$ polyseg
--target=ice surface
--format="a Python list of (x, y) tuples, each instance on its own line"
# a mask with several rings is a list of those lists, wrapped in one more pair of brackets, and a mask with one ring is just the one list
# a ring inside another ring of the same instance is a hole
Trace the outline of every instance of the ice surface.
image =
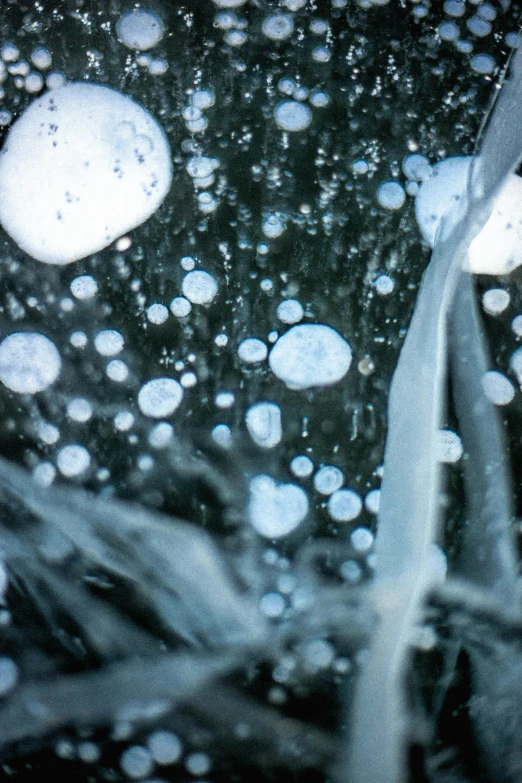
[(0, 223), (19, 246), (37, 260), (52, 264), (67, 264), (101, 250), (122, 235), (144, 222), (156, 211), (170, 188), (172, 167), (169, 145), (160, 125), (144, 108), (122, 93), (101, 85), (78, 82), (68, 84), (48, 92), (30, 104), (11, 128), (0, 155)]

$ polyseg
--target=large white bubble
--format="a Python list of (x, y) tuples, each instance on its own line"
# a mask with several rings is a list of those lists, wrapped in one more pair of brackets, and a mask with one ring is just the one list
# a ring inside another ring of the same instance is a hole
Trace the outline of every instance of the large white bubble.
[(12, 126), (0, 155), (0, 223), (19, 246), (37, 260), (53, 264), (66, 264), (101, 250), (119, 237), (147, 220), (159, 207), (170, 187), (172, 175), (171, 153), (164, 132), (155, 119), (141, 106), (122, 93), (101, 85), (81, 82), (67, 84), (52, 90), (35, 100)]
[[(507, 179), (505, 184), (497, 198), (491, 216), (482, 230), (470, 245), (468, 255), (468, 270), (480, 274), (506, 274), (522, 263), (522, 177), (512, 174)], [(433, 248), (437, 232), (442, 219), (465, 196), (472, 157), (457, 156), (448, 158), (434, 165), (430, 174), (422, 183), (415, 200), (415, 213), (422, 234)]]
[(61, 357), (53, 342), (43, 334), (32, 332), (16, 332), (5, 337), (0, 344), (0, 381), (11, 390), (19, 393), (32, 394), (42, 391), (52, 384), (57, 378), (61, 369)]
[(119, 19), (116, 25), (116, 30), (118, 37), (123, 44), (129, 48), (144, 51), (152, 48), (157, 45), (163, 36), (163, 25), (161, 19), (155, 13), (137, 8), (123, 14)]
[(342, 379), (350, 367), (352, 356), (351, 348), (344, 338), (331, 327), (321, 324), (300, 324), (292, 328), (278, 339), (269, 356), (269, 363), (273, 373), (289, 387), (296, 390), (331, 385)]

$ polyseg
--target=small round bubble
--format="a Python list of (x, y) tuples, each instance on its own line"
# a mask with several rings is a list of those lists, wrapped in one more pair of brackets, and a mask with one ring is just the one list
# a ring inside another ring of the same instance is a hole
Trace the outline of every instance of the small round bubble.
[(290, 469), (295, 476), (299, 478), (307, 478), (313, 473), (314, 467), (313, 461), (307, 455), (298, 455), (292, 459), (290, 463)]
[(377, 192), (377, 200), (382, 207), (389, 210), (397, 210), (401, 209), (405, 202), (406, 196), (404, 189), (400, 183), (393, 181), (388, 181), (381, 184)]
[(150, 752), (147, 748), (137, 745), (132, 745), (124, 750), (120, 758), (120, 766), (123, 773), (132, 779), (138, 780), (147, 777), (154, 770), (154, 762)]
[(499, 372), (495, 371), (489, 371), (483, 376), (482, 383), (485, 395), (494, 405), (503, 406), (509, 404), (513, 398), (515, 393), (514, 387), (506, 376)]
[(277, 308), (277, 316), (280, 321), (287, 324), (294, 324), (300, 322), (305, 314), (302, 306), (298, 300), (293, 299), (289, 299), (280, 303)]
[(154, 379), (143, 385), (138, 394), (138, 405), (142, 413), (146, 416), (153, 418), (162, 418), (170, 416), (179, 406), (183, 397), (183, 388), (175, 379), (166, 377)]
[(154, 303), (147, 308), (147, 317), (148, 321), (156, 325), (160, 325), (166, 322), (169, 316), (169, 312), (167, 307), (161, 303)]
[(265, 36), (273, 40), (284, 40), (292, 35), (294, 28), (294, 24), (291, 16), (287, 14), (272, 14), (264, 19), (262, 25), (262, 30)]
[(339, 489), (330, 495), (327, 506), (328, 513), (332, 519), (341, 522), (345, 522), (350, 521), (358, 517), (362, 509), (362, 502), (360, 496), (352, 490), (346, 489)]
[(238, 346), (238, 355), (241, 361), (248, 364), (260, 363), (266, 359), (268, 352), (267, 347), (264, 342), (256, 338), (247, 338)]
[(175, 297), (170, 304), (170, 310), (176, 317), (181, 318), (188, 316), (192, 309), (191, 302), (187, 298), (183, 297)]
[(498, 315), (505, 311), (509, 305), (510, 301), (510, 293), (504, 289), (495, 288), (485, 291), (482, 297), (482, 302), (485, 312), (491, 315)]
[(323, 495), (330, 495), (341, 487), (344, 481), (344, 474), (338, 467), (330, 465), (322, 465), (314, 476), (313, 483), (316, 490)]
[(305, 130), (312, 123), (312, 110), (307, 106), (297, 101), (291, 100), (281, 102), (275, 107), (274, 115), (277, 125), (283, 130), (291, 132), (297, 132)]
[(493, 57), (489, 55), (480, 53), (472, 57), (470, 64), (471, 68), (477, 73), (483, 75), (488, 75), (492, 73), (496, 67), (496, 63)]
[(124, 339), (122, 334), (116, 330), (101, 330), (96, 336), (94, 341), (95, 347), (98, 353), (103, 356), (114, 356), (121, 352), (124, 346)]
[(83, 446), (79, 444), (69, 444), (60, 449), (57, 456), (57, 465), (58, 469), (62, 475), (69, 478), (78, 476), (84, 474), (88, 469), (91, 462), (91, 458), (88, 450)]
[(216, 297), (218, 290), (217, 282), (214, 277), (205, 271), (195, 270), (185, 276), (182, 283), (182, 294), (193, 304), (209, 304)]
[(154, 761), (159, 764), (164, 765), (168, 765), (176, 763), (181, 757), (183, 751), (183, 747), (181, 741), (177, 735), (172, 732), (164, 730), (157, 730), (150, 735), (147, 740), (147, 746)]

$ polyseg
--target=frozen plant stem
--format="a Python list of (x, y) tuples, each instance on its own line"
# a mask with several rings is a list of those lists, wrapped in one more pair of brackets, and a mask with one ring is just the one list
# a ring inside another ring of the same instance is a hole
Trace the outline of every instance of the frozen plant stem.
[(410, 660), (410, 643), (426, 594), (434, 584), (429, 552), (439, 533), (440, 468), (437, 457), (437, 436), (443, 420), (447, 357), (447, 332), (448, 318), (470, 243), (486, 223), (498, 192), (519, 161), (522, 153), (519, 129), (522, 119), (522, 52), (518, 51), (513, 59), (510, 79), (501, 91), (485, 134), (480, 153), (470, 171), (467, 194), (443, 220), (429, 266), (424, 274), (415, 309), (390, 389), (387, 437), (376, 549), (376, 568), (371, 594), (380, 621), (360, 675), (351, 709), (351, 733), (339, 773), (340, 780), (352, 783), (403, 783), (407, 780), (406, 761), (408, 734), (405, 677)]

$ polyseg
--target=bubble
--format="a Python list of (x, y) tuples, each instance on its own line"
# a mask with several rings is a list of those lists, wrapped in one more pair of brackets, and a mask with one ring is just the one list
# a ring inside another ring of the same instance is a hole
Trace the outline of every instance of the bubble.
[(451, 430), (443, 429), (438, 431), (437, 446), (437, 457), (439, 461), (447, 464), (456, 463), (461, 457), (463, 453), (463, 448), (461, 440), (457, 433)]
[(115, 428), (119, 431), (125, 432), (130, 430), (134, 426), (135, 419), (134, 415), (129, 411), (119, 411), (114, 418), (114, 424)]
[(97, 352), (103, 356), (114, 356), (121, 352), (124, 346), (124, 339), (121, 333), (116, 330), (109, 329), (100, 331), (96, 336), (94, 342)]
[(259, 602), (259, 607), (262, 614), (266, 617), (274, 619), (282, 615), (286, 607), (286, 603), (284, 598), (280, 593), (270, 592), (262, 596)]
[(182, 284), (182, 294), (193, 304), (209, 304), (216, 297), (218, 290), (217, 282), (214, 277), (205, 271), (198, 270), (194, 270), (185, 275)]
[(120, 383), (124, 382), (128, 378), (129, 372), (128, 367), (124, 361), (116, 359), (110, 361), (107, 365), (106, 370), (106, 374), (112, 381)]
[(279, 103), (275, 108), (274, 115), (277, 125), (283, 130), (291, 132), (298, 132), (304, 130), (311, 124), (312, 118), (312, 110), (306, 105), (293, 100), (286, 100)]
[(352, 490), (346, 489), (338, 489), (330, 495), (327, 506), (328, 513), (332, 519), (341, 522), (345, 522), (350, 521), (358, 517), (362, 509), (362, 502), (360, 496)]
[(216, 407), (222, 409), (226, 409), (231, 408), (234, 404), (235, 400), (235, 396), (233, 392), (228, 392), (224, 391), (226, 392), (221, 392), (216, 395), (215, 400)]
[(519, 48), (522, 44), (522, 35), (518, 32), (510, 32), (505, 35), (505, 40), (506, 44), (512, 48)]
[(313, 90), (310, 95), (310, 102), (314, 107), (319, 108), (324, 108), (330, 103), (330, 99), (328, 93), (323, 90)]
[(1, 46), (0, 51), (0, 55), (1, 59), (5, 62), (16, 62), (20, 56), (20, 52), (19, 48), (10, 42), (6, 42)]
[(522, 347), (515, 349), (510, 359), (510, 366), (512, 370), (515, 374), (517, 378), (518, 383), (522, 386)]
[(489, 371), (483, 376), (482, 383), (485, 395), (494, 405), (503, 406), (509, 404), (513, 399), (515, 392), (514, 387), (506, 376), (499, 372), (495, 371)]
[(376, 290), (379, 295), (384, 296), (390, 295), (393, 292), (395, 285), (394, 279), (387, 275), (381, 275), (375, 280), (374, 285)]
[(447, 0), (444, 4), (444, 10), (447, 15), (455, 18), (459, 18), (464, 15), (466, 10), (465, 3), (461, 0)]
[(312, 58), (315, 62), (324, 63), (328, 62), (331, 58), (331, 53), (326, 47), (322, 46), (318, 46), (313, 48), (312, 53)]
[(284, 40), (292, 35), (294, 28), (294, 24), (291, 16), (287, 14), (273, 14), (268, 16), (263, 20), (262, 29), (264, 35), (273, 40)]
[(215, 103), (215, 94), (212, 90), (208, 89), (201, 89), (194, 91), (191, 96), (191, 101), (194, 106), (202, 110), (205, 110), (212, 107)]
[(154, 761), (159, 764), (166, 765), (175, 764), (181, 757), (183, 750), (182, 744), (178, 736), (172, 732), (164, 730), (157, 730), (150, 735), (147, 740), (147, 746)]
[(335, 653), (333, 646), (328, 641), (321, 639), (312, 639), (303, 646), (303, 653), (306, 663), (307, 668), (312, 671), (326, 669), (330, 666), (334, 659)]
[(78, 744), (78, 757), (85, 763), (94, 763), (100, 759), (101, 753), (99, 746), (92, 742), (85, 741)]
[(262, 224), (262, 232), (267, 238), (274, 239), (282, 235), (285, 229), (284, 222), (281, 217), (275, 214), (271, 214), (265, 218)]
[(57, 458), (57, 466), (61, 474), (68, 478), (79, 476), (87, 471), (91, 462), (91, 458), (89, 452), (84, 446), (77, 444), (71, 444), (63, 447), (58, 451)]
[(487, 3), (481, 3), (478, 7), (476, 12), (479, 17), (486, 20), (491, 21), (495, 19), (497, 14), (495, 8), (491, 4)]
[(224, 37), (226, 43), (233, 47), (238, 47), (244, 45), (248, 39), (247, 34), (241, 30), (234, 29), (227, 32)]
[(237, 8), (243, 6), (247, 0), (213, 0), (214, 4), (219, 8), (223, 8), (227, 9), (232, 8)]
[(202, 156), (194, 156), (189, 159), (186, 166), (186, 170), (190, 177), (197, 180), (199, 179), (206, 180), (212, 175), (219, 164), (218, 159)]
[(282, 0), (282, 5), (290, 11), (295, 12), (302, 9), (306, 6), (307, 0)]
[(241, 361), (248, 364), (252, 364), (262, 362), (267, 358), (268, 350), (264, 342), (256, 338), (247, 338), (241, 342), (238, 348), (238, 355)]
[(522, 337), (522, 315), (518, 315), (513, 318), (511, 325), (511, 327), (513, 331), (518, 337)]
[(48, 422), (44, 421), (39, 421), (37, 425), (37, 433), (40, 440), (45, 443), (49, 445), (53, 444), (57, 442), (60, 436), (60, 432), (58, 428), (52, 424)]
[(310, 32), (316, 35), (322, 35), (327, 33), (329, 29), (329, 26), (327, 21), (323, 19), (312, 19), (309, 26)]
[(293, 327), (278, 339), (270, 353), (269, 362), (272, 372), (290, 388), (298, 390), (335, 384), (345, 376), (351, 364), (352, 353), (349, 345), (340, 334), (330, 327), (322, 324), (300, 324)]
[(352, 560), (347, 560), (342, 563), (340, 567), (340, 573), (343, 579), (349, 583), (352, 584), (359, 582), (362, 576), (362, 569), (360, 565), (356, 561)]
[(34, 72), (30, 72), (26, 77), (24, 83), (25, 90), (30, 94), (35, 94), (39, 92), (43, 89), (44, 85), (44, 80), (40, 73)]
[(373, 545), (374, 537), (372, 533), (369, 529), (363, 527), (359, 527), (354, 529), (350, 535), (350, 540), (353, 547), (357, 552), (362, 554), (368, 552)]
[(376, 514), (378, 513), (380, 504), (380, 489), (375, 489), (368, 492), (365, 498), (364, 504), (366, 509), (369, 513)]
[(341, 487), (344, 481), (344, 477), (343, 473), (338, 467), (330, 465), (322, 465), (314, 476), (313, 483), (316, 490), (323, 495), (330, 495)]
[(232, 443), (232, 434), (229, 426), (224, 424), (217, 424), (212, 430), (211, 435), (214, 441), (219, 445), (224, 448), (229, 448)]
[(61, 357), (53, 342), (47, 337), (39, 333), (33, 332), (15, 332), (4, 338), (0, 343), (0, 380), (6, 387), (15, 392), (25, 394), (33, 394), (43, 391), (56, 381), (61, 371)]
[(490, 34), (491, 30), (491, 25), (488, 21), (475, 16), (467, 20), (467, 27), (470, 32), (477, 37), (485, 37)]
[(154, 47), (159, 43), (163, 36), (164, 31), (163, 24), (159, 16), (152, 12), (137, 8), (123, 14), (116, 23), (116, 31), (119, 39), (127, 48), (145, 51)]
[(137, 745), (133, 745), (124, 750), (120, 758), (120, 766), (124, 774), (133, 779), (139, 779), (147, 777), (153, 771), (154, 763), (151, 754), (147, 748)]
[[(78, 82), (51, 89), (29, 105), (11, 127), (0, 155), (0, 223), (20, 248), (40, 262), (64, 265), (104, 249), (122, 235), (144, 222), (156, 211), (170, 188), (172, 173), (171, 154), (166, 137), (158, 123), (145, 109), (122, 93), (105, 86), (84, 82)], [(136, 128), (136, 136), (125, 141), (115, 130), (122, 121)], [(146, 138), (153, 149), (145, 155), (142, 142)], [(39, 175), (36, 187), (34, 176), (36, 169)]]
[[(505, 274), (522, 263), (522, 220), (517, 207), (522, 197), (522, 178), (512, 174), (506, 180), (496, 199), (492, 212), (483, 229), (471, 243), (468, 251), (467, 266), (470, 271), (481, 274)], [(467, 183), (472, 157), (449, 157), (433, 166), (430, 175), (422, 182), (415, 200), (415, 211), (417, 222), (425, 239), (433, 246), (443, 216), (453, 215), (453, 223), (460, 207), (466, 197)]]
[(143, 385), (138, 394), (138, 404), (141, 411), (144, 415), (154, 418), (162, 418), (170, 416), (179, 406), (183, 397), (183, 388), (175, 379), (167, 377), (163, 377), (154, 379)]
[(487, 75), (492, 73), (496, 67), (496, 63), (493, 57), (489, 55), (480, 53), (472, 57), (470, 64), (471, 68), (477, 73), (483, 75)]
[(402, 163), (402, 170), (405, 176), (410, 180), (420, 181), (426, 178), (430, 174), (431, 170), (429, 159), (422, 154), (414, 153), (405, 157)]
[(445, 21), (439, 25), (438, 30), (439, 35), (442, 40), (449, 41), (454, 41), (458, 39), (460, 34), (459, 28), (457, 24), (451, 21)]
[(280, 443), (282, 436), (281, 409), (277, 404), (268, 402), (257, 402), (248, 409), (246, 413), (245, 418), (247, 429), (251, 437), (257, 445), (263, 448), (272, 448)]
[(358, 159), (352, 164), (352, 168), (355, 173), (360, 175), (365, 174), (369, 171), (369, 166), (367, 162), (363, 159)]
[(188, 316), (191, 311), (192, 306), (188, 299), (184, 297), (175, 297), (170, 304), (170, 310), (176, 317), (181, 318)]
[(295, 476), (299, 478), (307, 478), (312, 474), (314, 467), (313, 461), (307, 455), (298, 455), (292, 459), (290, 465), (290, 469)]
[(277, 484), (269, 475), (257, 475), (250, 482), (250, 494), (248, 508), (248, 514), (250, 522), (258, 533), (266, 538), (277, 538), (285, 536), (294, 531), (306, 517), (309, 508), (307, 496), (301, 488), (293, 484)]
[(200, 776), (206, 774), (211, 768), (211, 760), (207, 754), (200, 752), (196, 752), (188, 755), (185, 761), (186, 768), (189, 773), (195, 776)]
[(380, 185), (377, 192), (377, 200), (382, 207), (391, 210), (397, 210), (401, 209), (405, 202), (406, 196), (404, 189), (400, 183), (393, 181), (387, 181)]
[(30, 58), (33, 65), (37, 68), (41, 70), (46, 70), (51, 67), (52, 62), (52, 58), (50, 52), (46, 48), (42, 47), (36, 47), (32, 52)]
[(148, 441), (151, 446), (156, 449), (162, 449), (169, 445), (174, 436), (174, 429), (170, 423), (166, 422), (160, 422), (149, 432)]
[(505, 311), (509, 305), (510, 301), (510, 296), (507, 290), (496, 288), (485, 291), (482, 297), (482, 302), (485, 312), (491, 315), (498, 315)]
[(298, 300), (293, 299), (289, 299), (280, 303), (277, 308), (277, 316), (280, 321), (287, 324), (295, 324), (301, 321), (304, 315), (304, 311), (302, 306)]
[(77, 422), (82, 423), (89, 421), (93, 413), (93, 409), (91, 404), (87, 399), (80, 397), (76, 397), (69, 401), (67, 408), (67, 414), (69, 418)]
[(161, 303), (154, 303), (147, 308), (147, 319), (152, 323), (156, 325), (160, 325), (166, 322), (169, 316), (169, 312), (167, 307)]
[(90, 275), (82, 275), (73, 279), (70, 285), (70, 289), (74, 297), (80, 300), (87, 300), (94, 297), (98, 291), (98, 286), (96, 280)]
[(7, 695), (14, 688), (17, 683), (19, 675), (18, 668), (15, 662), (10, 658), (6, 656), (0, 656), (0, 697)]

